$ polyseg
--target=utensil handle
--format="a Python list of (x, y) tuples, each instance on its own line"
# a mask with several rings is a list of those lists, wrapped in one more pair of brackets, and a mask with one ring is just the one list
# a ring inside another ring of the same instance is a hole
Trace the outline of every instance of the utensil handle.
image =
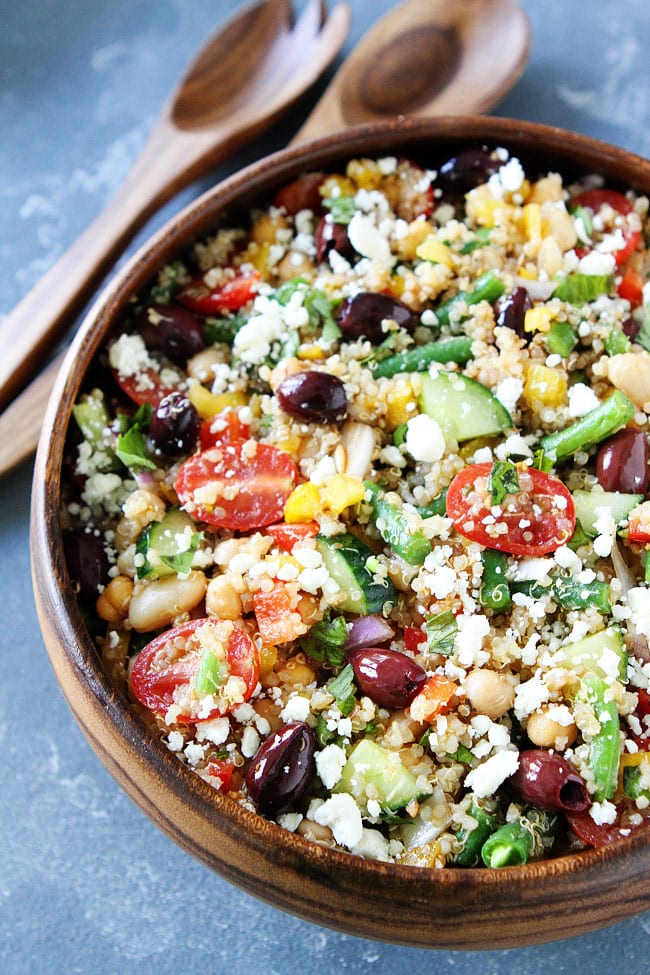
[(61, 354), (47, 366), (0, 415), (0, 478), (33, 453), (37, 445), (43, 418), (50, 394), (63, 359)]

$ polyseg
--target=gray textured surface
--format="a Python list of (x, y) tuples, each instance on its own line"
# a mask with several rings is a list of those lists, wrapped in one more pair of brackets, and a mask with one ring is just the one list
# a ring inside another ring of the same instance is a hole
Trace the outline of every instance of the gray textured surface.
[[(372, 943), (317, 928), (261, 904), (229, 886), (178, 849), (139, 812), (100, 765), (74, 723), (49, 667), (33, 608), (28, 559), (28, 512), (31, 464), (27, 462), (0, 483), (0, 747), (0, 971), (5, 975), (32, 973), (171, 973), (206, 970), (275, 975), (409, 971), (493, 975), (585, 971), (611, 975), (622, 967), (635, 975), (648, 970), (650, 918), (646, 915), (586, 937), (527, 949), (483, 953), (427, 952)], [(117, 0), (103, 4), (82, 0), (0, 0), (0, 315), (6, 312), (76, 236), (115, 189), (142, 142), (156, 111), (199, 42), (236, 4), (223, 0)], [(588, 133), (646, 155), (650, 153), (650, 75), (647, 69), (650, 11), (647, 0), (590, 0), (524, 0), (533, 28), (532, 56), (524, 78), (493, 113), (546, 122)], [(352, 0), (353, 24), (349, 45), (391, 4), (391, 0)], [(255, 150), (277, 148), (293, 131), (287, 122)], [(198, 191), (196, 186), (151, 223), (150, 229)]]

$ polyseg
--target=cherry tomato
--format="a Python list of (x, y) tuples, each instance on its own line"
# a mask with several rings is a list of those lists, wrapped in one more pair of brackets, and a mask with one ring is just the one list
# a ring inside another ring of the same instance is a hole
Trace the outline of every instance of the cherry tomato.
[(633, 308), (643, 304), (643, 288), (644, 282), (640, 273), (634, 269), (628, 269), (617, 286), (617, 292), (621, 298), (628, 300), (630, 304)]
[(201, 277), (194, 280), (180, 290), (176, 297), (181, 304), (195, 312), (204, 315), (220, 315), (224, 313), (237, 311), (255, 297), (260, 276), (258, 272), (237, 275), (215, 289), (209, 288)]
[(269, 591), (259, 590), (253, 593), (253, 607), (259, 632), (265, 645), (271, 646), (292, 641), (308, 632), (308, 628), (297, 609), (292, 608), (293, 600), (285, 584), (276, 580), (273, 588)]
[(259, 676), (259, 654), (251, 638), (242, 628), (232, 624), (205, 618), (186, 622), (160, 634), (144, 647), (135, 659), (131, 673), (131, 687), (138, 701), (155, 714), (165, 715), (172, 705), (178, 704), (183, 713), (177, 717), (178, 721), (194, 722), (200, 719), (205, 720), (217, 714), (225, 714), (240, 702), (229, 703), (224, 697), (208, 714), (202, 714), (203, 696), (192, 689), (192, 681), (198, 671), (207, 633), (201, 629), (207, 626), (221, 643), (223, 634), (227, 634), (228, 640), (226, 648), (229, 675), (242, 678), (245, 684), (244, 699), (248, 699), (255, 689)]
[(177, 385), (167, 383), (162, 379), (161, 375), (151, 368), (146, 368), (133, 375), (124, 376), (113, 370), (114, 379), (126, 396), (139, 406), (149, 404), (155, 408), (162, 398), (177, 390)]
[[(642, 811), (638, 810), (634, 803), (623, 802), (617, 805), (617, 818), (614, 824), (597, 824), (590, 815), (589, 810), (579, 811), (566, 811), (565, 815), (573, 832), (587, 845), (596, 848), (602, 847), (621, 839), (650, 826), (650, 810)], [(630, 821), (630, 815), (638, 814), (642, 817), (641, 822)]]
[(535, 556), (552, 552), (565, 543), (573, 533), (575, 525), (575, 514), (572, 496), (561, 481), (533, 468), (520, 467), (518, 471), (520, 486), (519, 492), (507, 495), (501, 505), (493, 506), (488, 484), (493, 465), (489, 463), (469, 465), (455, 477), (448, 490), (446, 502), (447, 514), (460, 534), (487, 547), (516, 555)]
[(634, 542), (643, 544), (650, 541), (650, 501), (645, 501), (633, 508), (630, 512), (628, 518), (628, 540)]
[(192, 516), (211, 525), (245, 531), (263, 527), (282, 519), (286, 501), (295, 486), (298, 476), (297, 468), (287, 454), (272, 446), (248, 440), (220, 445), (192, 456), (181, 465), (175, 485), (181, 504)]
[[(594, 231), (591, 236), (595, 242), (620, 228), (623, 239), (623, 246), (614, 253), (616, 263), (619, 267), (635, 250), (640, 238), (640, 230), (637, 226), (638, 220), (630, 218), (634, 208), (624, 195), (616, 191), (605, 189), (593, 189), (585, 191), (574, 198), (572, 202), (575, 207), (581, 207), (592, 212), (594, 216), (599, 215), (604, 207), (608, 207), (615, 211), (617, 217), (606, 224), (603, 230)], [(576, 248), (576, 252), (582, 257), (593, 248)]]
[(288, 552), (291, 552), (295, 545), (304, 540), (315, 536), (319, 530), (319, 526), (317, 522), (313, 521), (312, 522), (288, 524), (284, 522), (273, 525), (266, 526), (264, 530), (266, 534), (271, 535), (279, 547)]
[(250, 436), (249, 427), (241, 421), (237, 411), (229, 409), (206, 421), (201, 424), (200, 435), (200, 449), (204, 451), (219, 444), (230, 443), (247, 440)]

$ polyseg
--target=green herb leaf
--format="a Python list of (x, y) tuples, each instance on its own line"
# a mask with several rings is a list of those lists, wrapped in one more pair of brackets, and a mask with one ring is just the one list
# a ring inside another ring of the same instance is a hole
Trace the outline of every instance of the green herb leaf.
[(223, 661), (219, 660), (212, 651), (207, 648), (202, 652), (195, 678), (195, 688), (199, 694), (213, 694), (225, 681), (228, 675), (229, 669), (228, 665)]
[(148, 470), (155, 470), (157, 466), (149, 457), (146, 450), (144, 431), (148, 428), (153, 410), (150, 404), (144, 404), (138, 410), (131, 420), (130, 424), (126, 430), (118, 436), (116, 454), (125, 466), (131, 469)]
[(615, 280), (614, 275), (590, 275), (577, 272), (570, 274), (559, 283), (553, 292), (551, 297), (558, 298), (570, 304), (579, 305), (593, 301), (602, 294), (611, 294), (615, 289)]
[(488, 482), (488, 489), (490, 492), (493, 505), (500, 505), (508, 494), (512, 494), (517, 493), (520, 489), (520, 485), (516, 465), (511, 461), (495, 461), (492, 467)]
[(223, 318), (210, 317), (205, 320), (203, 327), (203, 335), (205, 340), (208, 345), (219, 344), (225, 344), (231, 346), (237, 333), (247, 323), (247, 317), (241, 314)]
[(346, 225), (350, 223), (356, 211), (356, 205), (354, 196), (327, 197), (323, 201), (324, 206), (329, 210), (334, 223), (339, 224)]
[(181, 261), (175, 261), (165, 266), (159, 274), (156, 282), (151, 289), (149, 296), (150, 301), (156, 303), (169, 303), (172, 299), (177, 288), (187, 277), (187, 272), (185, 267)]
[(309, 634), (300, 641), (300, 646), (304, 653), (318, 661), (326, 661), (334, 667), (341, 667), (345, 661), (346, 657), (345, 651), (342, 649), (347, 640), (348, 632), (345, 618), (341, 616), (331, 619), (329, 612), (323, 620), (313, 626)]
[(425, 619), (425, 631), (427, 635), (427, 647), (430, 652), (448, 655), (452, 652), (458, 627), (457, 622), (452, 611), (448, 610)]
[(351, 664), (347, 664), (337, 676), (328, 682), (327, 689), (335, 699), (340, 711), (343, 716), (349, 715), (356, 705), (354, 676), (354, 672)]
[(546, 455), (544, 450), (540, 448), (534, 452), (533, 468), (538, 470), (544, 473), (548, 473), (553, 467), (553, 460)]

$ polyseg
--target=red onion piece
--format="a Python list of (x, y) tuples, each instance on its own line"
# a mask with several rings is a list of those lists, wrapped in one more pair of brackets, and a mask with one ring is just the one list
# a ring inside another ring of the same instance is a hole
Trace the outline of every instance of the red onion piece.
[(347, 651), (353, 650), (359, 647), (381, 645), (391, 640), (394, 635), (393, 629), (383, 617), (374, 615), (360, 617), (352, 622), (348, 635), (348, 638), (343, 648)]

